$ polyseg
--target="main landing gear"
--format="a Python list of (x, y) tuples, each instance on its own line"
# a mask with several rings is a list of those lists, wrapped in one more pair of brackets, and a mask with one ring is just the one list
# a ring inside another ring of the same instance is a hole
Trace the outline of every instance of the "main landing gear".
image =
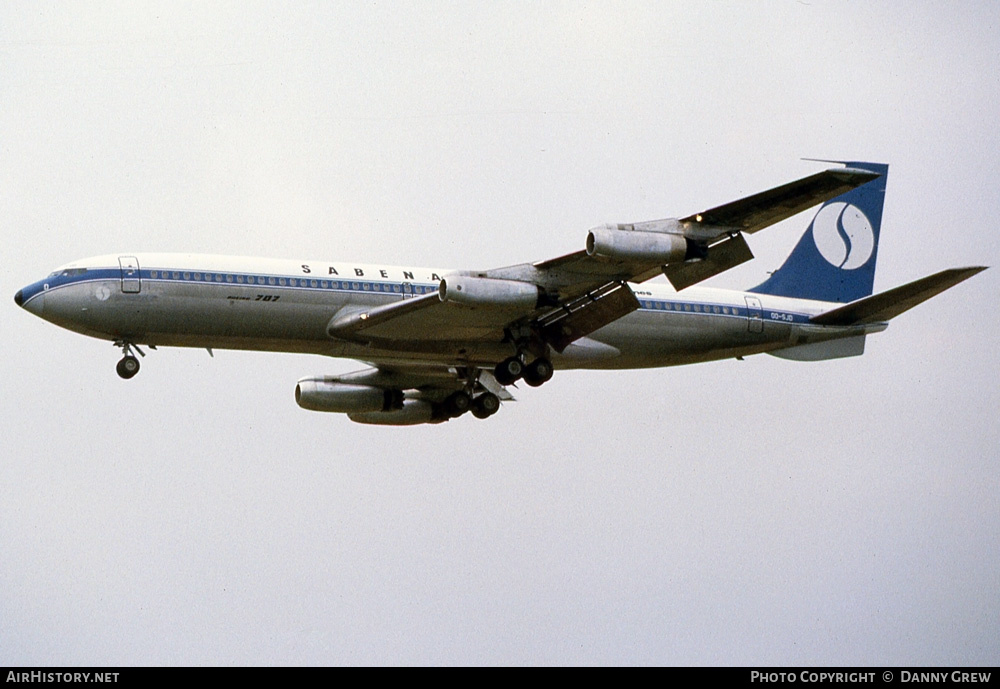
[(145, 353), (135, 344), (125, 341), (115, 342), (115, 346), (122, 348), (124, 357), (117, 363), (116, 370), (119, 376), (124, 379), (130, 379), (136, 375), (140, 368), (140, 361), (130, 352), (134, 348), (139, 355), (144, 357)]
[(498, 396), (490, 392), (485, 392), (474, 399), (471, 411), (474, 416), (479, 419), (484, 419), (489, 417), (499, 411), (501, 404)]
[(510, 385), (520, 379), (524, 380), (529, 386), (538, 387), (552, 378), (554, 370), (551, 361), (545, 357), (539, 357), (526, 366), (520, 356), (513, 356), (501, 362), (494, 370), (494, 376), (501, 385)]
[(500, 397), (481, 383), (478, 369), (466, 369), (459, 374), (463, 384), (463, 388), (453, 392), (440, 402), (435, 404), (436, 410), (435, 414), (440, 421), (458, 417), (471, 411), (473, 416), (479, 419), (485, 419), (495, 414), (500, 410), (501, 402)]
[(501, 404), (498, 396), (490, 392), (484, 392), (474, 397), (463, 389), (453, 393), (447, 397), (443, 403), (443, 411), (450, 418), (457, 418), (470, 410), (475, 418), (485, 419), (499, 411)]

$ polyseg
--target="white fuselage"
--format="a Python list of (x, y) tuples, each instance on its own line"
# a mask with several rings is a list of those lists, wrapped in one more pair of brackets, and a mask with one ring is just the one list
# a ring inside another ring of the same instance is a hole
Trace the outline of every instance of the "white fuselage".
[[(373, 307), (438, 291), (440, 279), (450, 271), (337, 262), (279, 260), (181, 254), (134, 254), (103, 256), (70, 263), (18, 293), (18, 303), (39, 316), (65, 328), (102, 339), (150, 345), (311, 353), (357, 359), (378, 364), (491, 365), (515, 352), (511, 343), (434, 341), (432, 345), (413, 348), (363, 345), (330, 338), (327, 324), (344, 308)], [(827, 327), (809, 324), (809, 317), (838, 305), (834, 304), (707, 288), (690, 288), (678, 293), (667, 285), (631, 285), (641, 308), (551, 355), (556, 368), (641, 368), (676, 365), (792, 348), (807, 354), (788, 358), (810, 358), (804, 345), (862, 336), (886, 326)]]

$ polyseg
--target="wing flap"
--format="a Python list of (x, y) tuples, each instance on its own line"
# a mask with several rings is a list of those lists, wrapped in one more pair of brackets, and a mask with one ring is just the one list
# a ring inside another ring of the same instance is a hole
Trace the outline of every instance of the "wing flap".
[(742, 234), (738, 233), (723, 241), (709, 247), (705, 259), (698, 261), (690, 261), (664, 266), (663, 273), (678, 292), (683, 289), (752, 259), (753, 255), (745, 239)]
[(539, 319), (539, 327), (544, 337), (561, 354), (569, 344), (630, 313), (639, 308), (639, 303), (634, 294), (627, 284), (618, 282), (606, 285), (600, 289), (568, 302)]

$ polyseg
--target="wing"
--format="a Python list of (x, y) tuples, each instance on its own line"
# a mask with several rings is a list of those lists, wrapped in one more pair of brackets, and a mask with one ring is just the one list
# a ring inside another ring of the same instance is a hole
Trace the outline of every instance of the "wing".
[(668, 219), (595, 228), (588, 233), (587, 248), (555, 259), (486, 271), (486, 277), (532, 281), (564, 299), (579, 296), (611, 281), (642, 282), (663, 273), (679, 290), (750, 260), (753, 256), (742, 234), (756, 232), (877, 178), (878, 173), (845, 167), (823, 171), (802, 179), (679, 219)]
[(752, 233), (879, 177), (871, 171), (843, 168), (826, 171), (686, 217), (629, 224), (605, 225), (588, 231), (586, 249), (553, 259), (482, 271), (470, 271), (446, 275), (438, 292), (374, 308), (353, 307), (332, 317), (327, 329), (331, 337), (409, 351), (458, 351), (464, 343), (505, 342), (532, 338), (562, 351), (567, 345), (638, 308), (639, 304), (628, 285), (665, 274), (679, 290), (753, 258), (742, 232)]
[(786, 219), (815, 205), (836, 197), (862, 184), (877, 178), (878, 174), (870, 171), (850, 168), (838, 168), (824, 171), (796, 181), (683, 218), (683, 222), (693, 222), (710, 227), (715, 226), (736, 228), (744, 232), (753, 233)]

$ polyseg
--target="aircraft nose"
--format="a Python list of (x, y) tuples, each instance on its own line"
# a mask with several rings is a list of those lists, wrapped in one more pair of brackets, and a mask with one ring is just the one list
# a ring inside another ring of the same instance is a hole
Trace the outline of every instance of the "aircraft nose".
[(41, 283), (35, 283), (17, 291), (14, 296), (14, 300), (17, 305), (36, 315), (41, 316), (44, 305), (45, 297), (44, 292), (48, 285), (45, 285), (43, 290)]

